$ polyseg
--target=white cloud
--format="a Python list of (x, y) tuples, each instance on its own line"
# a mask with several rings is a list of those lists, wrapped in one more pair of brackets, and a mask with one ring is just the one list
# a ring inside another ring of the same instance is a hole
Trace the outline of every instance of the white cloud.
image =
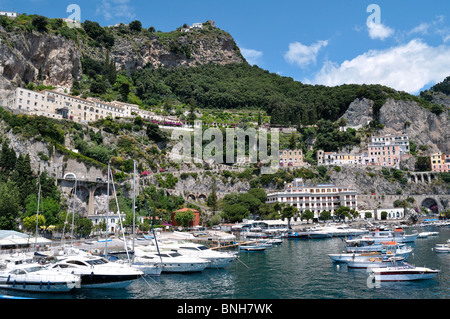
[(307, 46), (299, 42), (290, 43), (288, 52), (284, 56), (285, 60), (291, 64), (295, 64), (302, 68), (307, 66), (312, 63), (316, 63), (317, 56), (321, 48), (328, 46), (328, 41), (319, 41), (309, 46)]
[(374, 23), (373, 21), (367, 24), (370, 38), (384, 40), (394, 34), (394, 30), (391, 28), (380, 23)]
[(111, 20), (115, 18), (124, 18), (131, 19), (135, 18), (134, 8), (129, 4), (131, 0), (102, 0), (100, 5), (97, 8), (96, 13), (103, 16), (107, 20)]
[(410, 34), (427, 34), (430, 27), (430, 24), (426, 23), (421, 23), (421, 24), (414, 28), (408, 33)]
[(335, 86), (343, 84), (381, 84), (401, 91), (405, 91), (414, 94), (420, 92), (421, 89), (428, 84), (442, 81), (443, 79), (447, 77), (450, 69), (450, 47), (445, 45), (432, 47), (419, 40), (415, 39), (406, 44), (401, 45), (384, 50), (372, 50), (358, 56), (351, 60), (344, 61), (341, 65), (331, 62), (325, 63), (321, 70), (316, 74), (313, 83), (331, 86)]
[(261, 59), (263, 55), (263, 52), (251, 49), (241, 48), (240, 49), (242, 54), (249, 64), (254, 65), (261, 63)]

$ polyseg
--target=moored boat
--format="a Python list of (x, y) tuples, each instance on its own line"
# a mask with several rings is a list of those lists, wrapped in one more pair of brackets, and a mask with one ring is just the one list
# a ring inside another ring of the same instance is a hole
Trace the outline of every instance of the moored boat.
[(27, 292), (44, 293), (59, 293), (68, 292), (75, 288), (79, 288), (81, 283), (81, 279), (79, 276), (63, 272), (53, 269), (49, 269), (36, 263), (32, 264), (26, 263), (9, 269), (0, 273), (0, 288), (4, 289)]
[(55, 263), (49, 266), (50, 269), (57, 269), (62, 272), (74, 274), (81, 277), (81, 288), (122, 288), (126, 287), (143, 275), (143, 272), (127, 265), (109, 261), (103, 257), (88, 255), (73, 255), (71, 256), (65, 256)]
[(382, 282), (409, 281), (430, 279), (437, 275), (441, 271), (425, 267), (417, 267), (407, 263), (402, 263), (399, 265), (390, 267), (376, 268), (369, 268), (369, 278), (375, 281)]
[(449, 239), (446, 244), (436, 244), (434, 248), (435, 252), (438, 253), (446, 253), (450, 252), (450, 239)]
[(367, 257), (369, 258), (363, 257), (357, 257), (357, 258), (350, 260), (346, 261), (347, 266), (350, 268), (365, 268), (376, 267), (381, 268), (395, 266), (398, 262), (402, 261), (406, 258), (404, 257)]

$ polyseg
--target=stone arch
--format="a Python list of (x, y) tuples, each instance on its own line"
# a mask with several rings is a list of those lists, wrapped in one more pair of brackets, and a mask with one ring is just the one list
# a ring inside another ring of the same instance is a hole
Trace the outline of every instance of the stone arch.
[(189, 194), (185, 197), (189, 200), (190, 198), (190, 200), (194, 200), (195, 201), (196, 200), (196, 196), (192, 193)]
[(71, 179), (69, 180), (75, 179), (77, 178), (75, 174), (73, 173), (67, 173), (64, 175), (64, 179)]
[(427, 197), (421, 201), (421, 207), (424, 207), (428, 209), (434, 213), (438, 213), (439, 209), (439, 204), (437, 200), (431, 197)]
[(203, 193), (199, 195), (198, 195), (197, 199), (199, 200), (206, 201), (207, 199), (207, 195)]

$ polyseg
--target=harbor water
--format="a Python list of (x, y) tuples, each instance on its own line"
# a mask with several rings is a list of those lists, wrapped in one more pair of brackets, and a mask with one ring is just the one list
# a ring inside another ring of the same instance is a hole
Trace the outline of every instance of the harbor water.
[(200, 273), (180, 274), (163, 274), (159, 277), (143, 277), (124, 289), (80, 289), (67, 294), (57, 295), (38, 294), (38, 295), (0, 291), (1, 294), (43, 299), (85, 299), (89, 300), (110, 299), (130, 299), (134, 300), (157, 299), (173, 300), (178, 299), (218, 299), (223, 300), (252, 299), (411, 299), (448, 299), (450, 295), (450, 253), (436, 253), (433, 248), (437, 244), (446, 243), (450, 236), (450, 228), (427, 227), (418, 229), (411, 228), (406, 231), (438, 231), (439, 235), (426, 238), (419, 238), (409, 245), (414, 248), (407, 261), (412, 264), (442, 270), (434, 279), (419, 281), (384, 283), (375, 288), (367, 284), (368, 274), (366, 269), (349, 269), (343, 264), (333, 263), (327, 254), (343, 253), (346, 244), (342, 238), (315, 239), (285, 239), (283, 243), (272, 247), (263, 252), (239, 252), (239, 260), (224, 269), (207, 269)]

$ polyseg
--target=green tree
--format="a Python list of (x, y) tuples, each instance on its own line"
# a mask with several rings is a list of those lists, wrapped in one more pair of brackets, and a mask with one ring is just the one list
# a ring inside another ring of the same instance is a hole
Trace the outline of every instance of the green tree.
[(309, 222), (309, 220), (314, 218), (314, 213), (310, 210), (305, 210), (302, 215), (302, 217), (304, 220), (305, 218), (308, 224)]
[(32, 24), (38, 31), (43, 32), (47, 31), (48, 20), (46, 17), (38, 15), (35, 15), (32, 20)]
[(241, 204), (235, 203), (237, 204), (228, 205), (223, 208), (223, 210), (222, 217), (232, 223), (241, 221), (246, 218), (250, 217), (250, 212), (247, 206)]
[(322, 211), (320, 214), (319, 218), (324, 221), (331, 219), (331, 213), (328, 211)]
[(132, 21), (129, 25), (130, 30), (134, 31), (141, 32), (142, 28), (142, 23), (138, 20), (134, 20), (136, 21)]
[(339, 220), (345, 220), (346, 216), (348, 219), (350, 216), (350, 208), (345, 206), (340, 206), (334, 213), (334, 214), (338, 219)]
[(175, 215), (175, 220), (177, 223), (177, 224), (181, 225), (186, 228), (187, 227), (189, 227), (189, 224), (194, 221), (195, 216), (193, 211), (191, 210), (187, 210), (183, 212), (177, 212)]
[(20, 192), (16, 185), (12, 181), (2, 182), (0, 180), (0, 229), (7, 230), (12, 230), (16, 229), (16, 220), (19, 216), (20, 207), (19, 200), (21, 196)]

